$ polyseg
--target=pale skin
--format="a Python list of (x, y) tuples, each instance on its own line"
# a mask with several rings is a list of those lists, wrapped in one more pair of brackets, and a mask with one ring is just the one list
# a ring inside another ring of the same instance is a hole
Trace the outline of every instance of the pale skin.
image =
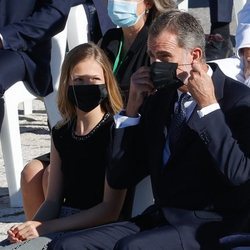
[[(115, 190), (110, 188), (106, 180), (105, 181), (104, 194), (103, 201), (90, 209), (80, 211), (79, 213), (66, 217), (60, 218), (56, 218), (62, 205), (63, 195), (62, 197), (63, 187), (63, 176), (61, 170), (61, 160), (52, 140), (51, 143), (51, 153), (49, 179), (47, 194), (45, 200), (32, 220), (19, 225), (15, 225), (8, 230), (8, 238), (11, 243), (19, 242), (27, 239), (31, 239), (42, 235), (54, 232), (81, 229), (98, 225), (116, 220), (119, 216), (122, 207), (126, 192), (125, 190)], [(104, 75), (102, 67), (92, 58), (80, 62), (74, 67), (71, 78), (72, 78), (72, 84), (77, 81), (81, 80), (89, 84), (101, 84), (105, 83)], [(87, 113), (77, 109), (77, 120), (75, 133), (79, 135), (85, 135), (89, 133), (103, 117), (104, 113), (99, 106)], [(84, 197), (79, 197), (79, 199), (84, 199)]]
[[(195, 48), (191, 50), (187, 50), (179, 46), (176, 38), (176, 34), (170, 32), (164, 29), (157, 37), (148, 37), (148, 53), (150, 57), (151, 63), (157, 61), (178, 63), (179, 65), (177, 69), (177, 77), (181, 79), (185, 84), (179, 88), (180, 91), (185, 92), (189, 92), (197, 103), (200, 109), (215, 103), (217, 103), (214, 91), (214, 86), (211, 77), (207, 75), (208, 67), (202, 60), (202, 50), (199, 48)], [(126, 115), (132, 117), (136, 117), (146, 95), (154, 94), (155, 89), (150, 79), (150, 69), (147, 67), (142, 67), (132, 75), (131, 80), (128, 104), (126, 110)]]
[(47, 193), (48, 181), (49, 170), (49, 166), (46, 167), (47, 163), (44, 162), (44, 163), (39, 160), (33, 159), (35, 160), (30, 161), (24, 168), (21, 173), (21, 186), (23, 205), (24, 213), (25, 211), (26, 220), (32, 220), (32, 219), (39, 208), (43, 202), (45, 198), (45, 194)]
[(146, 1), (137, 0), (138, 4), (137, 5), (137, 15), (139, 16), (141, 15), (141, 17), (135, 25), (128, 27), (126, 27), (122, 28), (123, 32), (124, 38), (123, 55), (124, 54), (128, 51), (138, 34), (145, 24), (146, 20), (146, 15), (142, 15), (142, 14), (145, 13), (146, 10), (151, 8), (152, 7), (152, 3), (150, 1), (144, 0)]
[(249, 76), (250, 78), (250, 48), (243, 48), (242, 51), (244, 66), (244, 74), (246, 80)]

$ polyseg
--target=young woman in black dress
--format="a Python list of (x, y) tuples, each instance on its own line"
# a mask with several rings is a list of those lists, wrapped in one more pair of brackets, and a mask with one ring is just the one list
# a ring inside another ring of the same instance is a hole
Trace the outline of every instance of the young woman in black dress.
[[(122, 99), (109, 63), (108, 59), (100, 48), (92, 43), (86, 43), (78, 46), (68, 53), (63, 64), (58, 95), (58, 107), (63, 119), (52, 129), (52, 133), (48, 188), (45, 200), (32, 220), (12, 227), (8, 232), (10, 243), (18, 242), (55, 232), (86, 228), (117, 220), (122, 207), (126, 191), (122, 190), (118, 191), (110, 188), (105, 179), (105, 173), (107, 161), (110, 130), (113, 120), (112, 115), (122, 108)], [(68, 216), (62, 215), (66, 213)]]

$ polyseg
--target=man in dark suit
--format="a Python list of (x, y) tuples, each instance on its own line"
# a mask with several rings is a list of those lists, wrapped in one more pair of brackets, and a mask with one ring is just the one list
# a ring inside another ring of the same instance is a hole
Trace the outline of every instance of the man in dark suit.
[[(107, 174), (109, 184), (114, 188), (121, 189), (135, 185), (146, 176), (150, 174), (155, 203), (140, 215), (128, 221), (111, 224), (70, 234), (53, 245), (50, 249), (79, 249), (127, 249), (212, 250), (220, 249), (219, 238), (234, 232), (249, 230), (250, 200), (250, 89), (244, 85), (225, 76), (215, 64), (206, 65), (204, 55), (205, 39), (201, 25), (188, 13), (172, 10), (158, 17), (149, 29), (148, 51), (152, 64), (150, 69), (142, 67), (132, 76), (128, 104), (125, 110), (115, 117), (116, 127), (113, 132), (110, 167)], [(184, 103), (183, 95), (189, 99)]]

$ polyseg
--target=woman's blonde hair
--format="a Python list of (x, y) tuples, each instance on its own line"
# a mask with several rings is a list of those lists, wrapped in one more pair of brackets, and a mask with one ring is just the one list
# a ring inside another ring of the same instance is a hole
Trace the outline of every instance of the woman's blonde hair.
[(72, 71), (79, 62), (92, 58), (94, 58), (98, 64), (99, 63), (103, 70), (105, 82), (108, 94), (108, 98), (101, 103), (101, 107), (104, 112), (108, 112), (114, 114), (121, 110), (123, 106), (122, 98), (114, 75), (113, 76), (112, 68), (108, 59), (103, 50), (93, 43), (89, 42), (77, 46), (70, 51), (68, 53), (65, 57), (62, 67), (61, 71), (60, 82), (58, 93), (58, 108), (61, 114), (62, 118), (60, 125), (65, 124), (76, 116), (76, 109), (74, 105), (69, 101), (68, 96), (68, 87), (71, 80)]
[(162, 13), (164, 13), (169, 10), (177, 8), (177, 6), (176, 1), (172, 0), (144, 0), (152, 4), (152, 6), (149, 10), (147, 22), (150, 24), (156, 17)]

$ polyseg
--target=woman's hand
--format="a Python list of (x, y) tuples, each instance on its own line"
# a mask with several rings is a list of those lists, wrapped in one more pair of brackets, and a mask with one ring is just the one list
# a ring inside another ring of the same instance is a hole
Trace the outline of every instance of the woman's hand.
[(14, 243), (30, 239), (38, 237), (41, 233), (42, 229), (41, 227), (42, 223), (38, 221), (28, 221), (19, 225), (15, 225), (8, 230), (7, 235), (8, 233), (8, 238), (11, 243)]

